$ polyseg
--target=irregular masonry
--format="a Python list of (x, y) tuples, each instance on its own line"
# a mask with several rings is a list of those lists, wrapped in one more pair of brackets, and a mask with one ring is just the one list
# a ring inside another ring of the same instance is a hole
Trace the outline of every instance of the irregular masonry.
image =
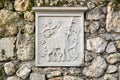
[[(85, 60), (84, 64), (80, 67), (36, 67), (34, 62), (35, 60), (34, 53), (35, 32), (37, 31), (33, 28), (35, 28), (34, 13), (31, 8), (33, 3), (32, 1), (35, 1), (36, 6), (43, 6), (45, 1), (41, 0), (0, 0), (0, 53), (0, 80), (41, 80), (75, 80), (109, 80), (120, 80), (120, 33), (120, 11), (118, 11), (114, 12), (110, 5), (110, 0), (63, 0), (66, 2), (57, 2), (60, 0), (51, 0), (48, 2), (50, 0), (44, 0), (49, 4), (46, 5), (52, 6), (52, 5), (59, 6), (74, 6), (78, 7), (83, 5), (88, 7), (88, 11), (87, 9), (85, 16), (84, 14), (85, 28), (85, 39), (84, 37), (85, 43)], [(30, 65), (26, 66), (23, 65), (28, 63), (30, 63)], [(51, 21), (54, 20), (53, 18)]]

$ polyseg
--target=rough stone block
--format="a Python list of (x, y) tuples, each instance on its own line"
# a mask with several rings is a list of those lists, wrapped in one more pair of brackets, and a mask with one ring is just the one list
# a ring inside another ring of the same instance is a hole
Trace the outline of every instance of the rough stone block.
[(20, 78), (21, 77), (13, 76), (11, 76), (6, 79), (8, 80), (24, 80)]
[(112, 32), (116, 32), (120, 33), (120, 11), (114, 11), (113, 7), (112, 9), (110, 5), (112, 4), (110, 3), (107, 8), (107, 13), (109, 14), (107, 14), (106, 27), (107, 31), (110, 32), (111, 31)]
[(10, 37), (6, 38), (4, 38), (0, 39), (0, 61), (8, 60), (13, 59), (15, 58), (15, 54), (14, 50), (15, 44), (14, 46), (16, 38)]
[(85, 80), (81, 78), (76, 76), (72, 76), (66, 75), (68, 76), (64, 76), (63, 80)]
[(107, 44), (107, 40), (106, 42), (103, 38), (97, 37), (92, 39), (88, 39), (87, 38), (86, 43), (87, 50), (97, 53), (101, 53), (105, 51), (105, 48)]
[(61, 71), (54, 71), (50, 72), (47, 76), (48, 78), (52, 78), (57, 76), (61, 76), (62, 75)]
[(22, 78), (23, 79), (25, 79), (29, 76), (31, 69), (28, 65), (25, 64), (23, 65), (17, 70), (16, 75)]
[(99, 77), (103, 74), (107, 67), (107, 63), (105, 62), (104, 58), (103, 58), (99, 56), (93, 60), (91, 65), (88, 66), (83, 69), (83, 74), (86, 76), (91, 77), (95, 77), (95, 78)]
[(14, 66), (16, 66), (11, 62), (7, 62), (9, 63), (5, 63), (4, 66), (5, 73), (8, 75), (13, 75), (11, 74), (15, 73), (15, 71), (16, 71)]
[(34, 35), (24, 34), (18, 34), (17, 39), (17, 44), (16, 44), (18, 51), (17, 52), (17, 56), (19, 60), (30, 60), (34, 58)]
[(63, 78), (61, 77), (57, 77), (49, 79), (50, 80), (63, 80)]
[(45, 78), (45, 74), (35, 73), (31, 73), (30, 76), (29, 80), (47, 80)]

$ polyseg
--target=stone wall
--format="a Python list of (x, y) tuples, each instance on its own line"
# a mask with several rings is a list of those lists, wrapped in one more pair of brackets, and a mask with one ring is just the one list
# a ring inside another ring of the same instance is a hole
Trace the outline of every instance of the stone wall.
[[(114, 12), (112, 8), (110, 6), (110, 1), (108, 0), (64, 0), (64, 2), (61, 1), (63, 0), (51, 0), (51, 2), (39, 0), (33, 1), (35, 0), (0, 0), (0, 80), (120, 80), (120, 33), (120, 11), (118, 11)], [(89, 7), (85, 14), (85, 62), (83, 66), (79, 67), (49, 67), (39, 68), (35, 66), (35, 59), (34, 54), (35, 56), (34, 45), (35, 27), (34, 22), (35, 24), (34, 17), (34, 12), (32, 11), (32, 7), (36, 5), (37, 6), (85, 6)]]

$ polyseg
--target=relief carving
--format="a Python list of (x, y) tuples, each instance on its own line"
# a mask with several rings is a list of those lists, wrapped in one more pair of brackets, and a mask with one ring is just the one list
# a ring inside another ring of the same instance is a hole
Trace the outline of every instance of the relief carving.
[(59, 18), (55, 19), (54, 17), (54, 22), (50, 20), (46, 17), (46, 18), (43, 19), (45, 20), (43, 25), (41, 25), (45, 27), (44, 28), (41, 32), (41, 45), (43, 46), (42, 51), (40, 55), (42, 56), (40, 57), (44, 57), (46, 58), (48, 62), (61, 62), (75, 60), (78, 58), (78, 53), (77, 49), (78, 41), (79, 36), (78, 36), (80, 32), (80, 28), (79, 24), (78, 26), (79, 22), (76, 23), (76, 22), (78, 18), (71, 17), (69, 18)]

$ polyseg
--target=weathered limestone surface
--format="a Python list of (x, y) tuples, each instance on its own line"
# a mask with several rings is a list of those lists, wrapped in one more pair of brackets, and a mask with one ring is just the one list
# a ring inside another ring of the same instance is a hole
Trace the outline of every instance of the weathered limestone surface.
[(78, 68), (71, 68), (70, 67), (69, 72), (68, 74), (74, 76), (75, 76), (81, 73), (81, 70)]
[(112, 64), (116, 63), (120, 61), (120, 53), (113, 53), (115, 54), (110, 54), (110, 55), (106, 57), (107, 62), (111, 64)]
[(25, 11), (29, 8), (30, 4), (30, 0), (15, 0), (14, 6), (15, 8), (15, 10), (20, 11)]
[(86, 62), (90, 62), (93, 58), (90, 54), (90, 52), (86, 51), (85, 54), (85, 60)]
[[(16, 48), (17, 46), (18, 51), (17, 52), (17, 56), (19, 60), (29, 60), (33, 59), (34, 55), (34, 35), (24, 34), (18, 34)], [(30, 26), (28, 27), (30, 28)], [(30, 30), (31, 29), (29, 29), (29, 30)]]
[(88, 39), (86, 40), (86, 44), (87, 50), (97, 53), (100, 53), (104, 52), (105, 48), (107, 44), (107, 43), (103, 38), (97, 37), (92, 39)]
[(10, 24), (16, 21), (18, 21), (19, 17), (17, 13), (15, 12), (14, 12), (7, 10), (3, 9), (1, 10), (0, 11), (0, 28), (2, 25), (9, 24)]
[(63, 80), (85, 80), (79, 77), (69, 76), (68, 76), (64, 76)]
[(109, 65), (107, 69), (106, 73), (113, 73), (117, 71), (117, 66), (113, 65)]
[(11, 22), (11, 24), (7, 24), (3, 26), (0, 27), (0, 37), (11, 36), (13, 36), (17, 34), (18, 30), (17, 26), (18, 27), (19, 26), (15, 23), (12, 24)]
[(25, 79), (29, 76), (31, 69), (29, 65), (23, 64), (25, 65), (23, 65), (17, 70), (16, 75), (22, 78), (23, 79)]
[(86, 23), (85, 27), (85, 31), (88, 32), (90, 32), (92, 34), (96, 32), (99, 28), (100, 25), (99, 22), (93, 22), (89, 23), (88, 24)]
[(101, 14), (101, 12), (98, 7), (92, 10), (87, 12), (86, 15), (86, 19), (89, 20), (98, 20), (106, 17), (105, 16), (102, 12)]
[(118, 79), (110, 74), (105, 74), (104, 79), (105, 80), (118, 80)]
[(107, 51), (105, 52), (110, 53), (116, 52), (116, 48), (113, 42), (111, 42), (107, 45), (106, 50)]
[(14, 64), (11, 62), (7, 62), (9, 63), (5, 63), (4, 66), (5, 73), (8, 75), (10, 75), (14, 74), (16, 70), (15, 69)]
[(14, 76), (10, 76), (12, 77), (8, 77), (7, 80), (24, 80), (19, 77), (15, 76)]
[(34, 15), (33, 11), (28, 11), (24, 12), (24, 19), (27, 21), (33, 21), (34, 19)]
[(9, 60), (16, 58), (15, 57), (15, 51), (14, 53), (15, 44), (14, 46), (16, 38), (10, 37), (6, 37), (8, 38), (4, 38), (0, 39), (0, 61)]
[(120, 41), (116, 41), (116, 45), (118, 50), (120, 50)]
[(29, 80), (46, 80), (45, 77), (45, 75), (44, 74), (36, 73), (31, 73), (30, 76)]
[(120, 33), (120, 11), (113, 12), (115, 11), (110, 7), (110, 3), (107, 8), (107, 13), (108, 11), (106, 23), (106, 28), (108, 32), (113, 31), (111, 32), (116, 32)]
[(83, 74), (89, 77), (100, 77), (104, 72), (107, 67), (107, 63), (105, 62), (104, 58), (103, 58), (99, 56), (93, 60), (91, 65), (88, 66), (83, 69)]
[(34, 33), (34, 27), (35, 29), (34, 24), (26, 24), (23, 29), (25, 33), (30, 34)]
[(61, 71), (54, 71), (50, 72), (47, 76), (48, 78), (52, 78), (57, 76), (61, 76), (62, 75)]

